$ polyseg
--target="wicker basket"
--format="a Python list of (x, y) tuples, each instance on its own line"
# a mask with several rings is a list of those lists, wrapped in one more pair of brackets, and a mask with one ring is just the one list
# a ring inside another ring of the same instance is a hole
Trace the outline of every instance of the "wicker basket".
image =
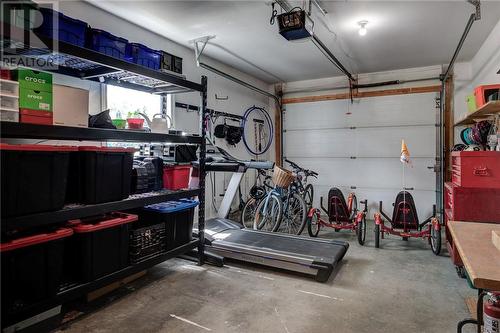
[(276, 165), (274, 167), (273, 177), (273, 181), (275, 185), (282, 188), (286, 188), (294, 181), (295, 177), (291, 171), (282, 168)]

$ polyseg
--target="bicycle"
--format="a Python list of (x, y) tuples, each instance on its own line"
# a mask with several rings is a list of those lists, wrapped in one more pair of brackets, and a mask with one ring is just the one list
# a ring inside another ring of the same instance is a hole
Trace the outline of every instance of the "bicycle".
[(292, 172), (275, 166), (273, 178), (275, 186), (261, 201), (257, 207), (253, 227), (255, 229), (275, 232), (279, 230), (284, 217), (284, 222), (281, 231), (285, 231), (289, 233), (299, 234), (304, 230), (307, 211), (305, 202), (298, 190), (298, 182), (295, 181), (296, 177)]
[(295, 170), (294, 171), (297, 175), (297, 185), (300, 193), (303, 197), (308, 209), (312, 208), (314, 196), (314, 190), (313, 185), (308, 183), (308, 177), (312, 177), (317, 178), (318, 174), (317, 172), (311, 170), (305, 169), (301, 167), (294, 162), (287, 159), (284, 160), (291, 165), (290, 166)]
[[(274, 186), (272, 183), (272, 177), (266, 174), (265, 170), (258, 170), (258, 173), (256, 183), (250, 190), (250, 198), (246, 202), (243, 207), (241, 213), (241, 221), (242, 225), (246, 228), (254, 228), (254, 221), (257, 207), (261, 201), (266, 195), (268, 192), (274, 188)], [(263, 181), (261, 181), (261, 177), (265, 177)]]

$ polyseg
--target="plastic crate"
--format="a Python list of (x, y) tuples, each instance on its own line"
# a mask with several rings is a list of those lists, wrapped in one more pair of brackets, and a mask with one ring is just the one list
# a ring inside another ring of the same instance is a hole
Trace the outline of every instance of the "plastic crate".
[(65, 201), (70, 152), (77, 151), (77, 147), (63, 146), (35, 145), (12, 145), (0, 143), (1, 161), (1, 195), (2, 217), (9, 217), (62, 209)]
[(154, 70), (160, 69), (161, 57), (162, 54), (161, 51), (154, 50), (142, 44), (136, 43), (129, 43), (127, 46), (127, 52), (126, 50), (127, 55), (131, 60), (132, 62)]
[(169, 249), (177, 247), (185, 244), (192, 240), (192, 231), (194, 215), (194, 208), (198, 205), (198, 201), (189, 199), (181, 199), (178, 201), (172, 201), (151, 205), (144, 207), (144, 212), (150, 212), (147, 219), (152, 222), (165, 222), (167, 231), (173, 227), (174, 233), (174, 241), (173, 245), (167, 243), (167, 248)]
[(15, 122), (19, 122), (19, 111), (13, 111), (0, 109), (0, 121)]
[(183, 70), (182, 62), (183, 62), (182, 58), (173, 55), (163, 51), (160, 52), (162, 53), (161, 60), (161, 64), (160, 68), (163, 70), (170, 71), (175, 73), (182, 74)]
[(78, 183), (72, 182), (71, 186), (77, 186), (78, 190), (72, 189), (73, 193), (79, 193), (79, 202), (86, 204), (93, 204), (126, 199), (130, 195), (133, 157), (135, 149), (130, 148), (90, 147), (79, 146), (77, 170), (73, 170), (78, 176)]
[(63, 239), (73, 234), (72, 229), (62, 228), (54, 231), (27, 236), (6, 242), (0, 244), (1, 262), (1, 290), (2, 318), (9, 314), (16, 313), (22, 311), (28, 306), (35, 303), (55, 296), (59, 289), (62, 278), (65, 243)]
[(125, 60), (130, 60), (126, 53), (126, 47), (128, 43), (128, 40), (114, 35), (106, 31), (97, 29), (89, 29), (89, 35), (88, 46), (89, 48), (112, 57)]
[(177, 190), (181, 189), (188, 188), (189, 184), (189, 180), (191, 171), (191, 165), (177, 165), (173, 166), (168, 166), (164, 167), (163, 172), (163, 187), (167, 189), (173, 190)]
[(120, 270), (128, 266), (129, 262), (129, 224), (138, 220), (137, 215), (114, 212), (102, 216), (70, 221), (68, 225), (73, 229), (74, 235), (67, 244), (66, 259), (66, 272), (69, 278), (76, 282), (88, 282)]
[(89, 27), (86, 22), (72, 18), (49, 8), (40, 7), (39, 9), (43, 17), (41, 24), (35, 31), (41, 35), (49, 37), (54, 37), (60, 41), (66, 42), (77, 46), (84, 47), (86, 39), (86, 34)]
[(129, 243), (130, 247), (129, 254), (131, 263), (136, 263), (164, 252), (166, 248), (166, 234), (165, 223), (161, 223), (150, 226), (136, 229), (130, 231)]
[(476, 107), (478, 108), (482, 106), (488, 102), (490, 96), (500, 92), (500, 84), (494, 84), (490, 85), (481, 85), (475, 88), (474, 92), (475, 100)]

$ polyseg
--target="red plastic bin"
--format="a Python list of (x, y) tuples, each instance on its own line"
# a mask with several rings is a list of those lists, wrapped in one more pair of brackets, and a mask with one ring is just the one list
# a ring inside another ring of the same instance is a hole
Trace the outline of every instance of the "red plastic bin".
[(175, 190), (184, 189), (189, 187), (189, 182), (191, 170), (191, 165), (178, 165), (174, 166), (170, 166), (164, 167), (163, 178), (164, 188), (171, 190)]
[(68, 221), (68, 224), (73, 230), (75, 234), (67, 245), (66, 258), (66, 270), (69, 276), (74, 280), (80, 282), (87, 282), (112, 273), (125, 268), (129, 263), (129, 223), (136, 222), (139, 216), (117, 212), (112, 212), (103, 216), (99, 216), (85, 219)]
[(475, 99), (476, 103), (476, 107), (479, 108), (488, 102), (488, 100), (489, 96), (499, 91), (500, 91), (500, 84), (494, 84), (490, 85), (481, 85), (476, 87), (474, 91)]
[(1, 300), (2, 316), (4, 320), (11, 314), (19, 313), (32, 304), (55, 296), (59, 290), (62, 279), (65, 238), (74, 234), (70, 228), (61, 228), (54, 231), (26, 236), (6, 242), (0, 244), (1, 262)]
[(489, 188), (500, 189), (500, 152), (492, 151), (461, 151), (459, 152), (452, 152), (452, 181), (454, 185), (470, 188)]

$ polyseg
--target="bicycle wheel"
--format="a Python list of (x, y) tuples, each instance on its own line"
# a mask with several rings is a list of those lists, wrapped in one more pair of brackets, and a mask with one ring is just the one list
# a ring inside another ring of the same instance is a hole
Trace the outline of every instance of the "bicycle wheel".
[(358, 223), (356, 231), (357, 234), (358, 242), (360, 245), (364, 245), (366, 237), (366, 221), (365, 216), (363, 216), (362, 220)]
[(253, 198), (249, 198), (243, 208), (241, 215), (241, 221), (242, 225), (246, 228), (253, 229), (255, 217), (257, 210), (258, 205), (260, 201)]
[(307, 208), (308, 208), (312, 207), (314, 195), (314, 189), (312, 184), (307, 184), (303, 193), (304, 200), (306, 204)]
[(261, 200), (257, 207), (254, 222), (258, 230), (269, 231), (275, 231), (279, 228), (282, 214), (282, 206), (281, 199), (275, 194), (270, 194), (269, 196)]
[(307, 209), (306, 204), (302, 196), (297, 193), (293, 193), (291, 197), (288, 197), (288, 200), (284, 202), (283, 207), (283, 216), (281, 220), (281, 225), (278, 231), (291, 234), (300, 235), (305, 227), (307, 215)]

